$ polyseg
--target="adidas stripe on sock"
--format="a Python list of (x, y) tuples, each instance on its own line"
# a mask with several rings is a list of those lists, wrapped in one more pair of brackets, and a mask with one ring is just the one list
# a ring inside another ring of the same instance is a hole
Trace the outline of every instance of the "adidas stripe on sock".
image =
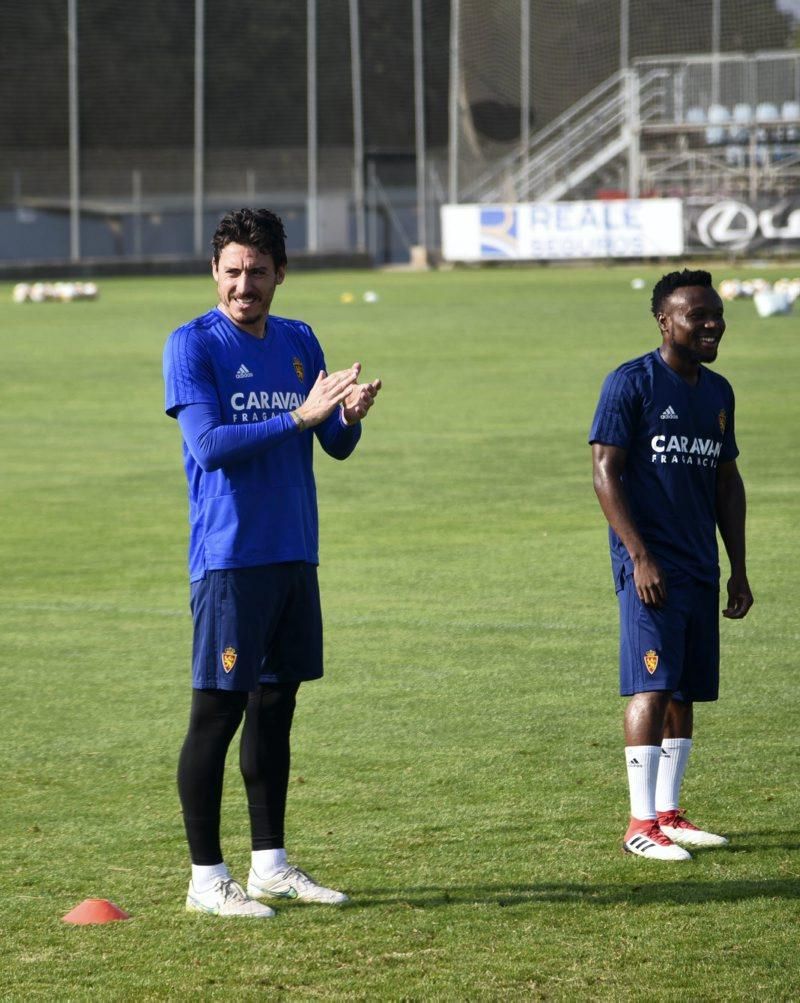
[(661, 748), (657, 746), (633, 746), (625, 748), (626, 763), (630, 798), (630, 808), (632, 817), (643, 820), (656, 818), (655, 798), (656, 784)]

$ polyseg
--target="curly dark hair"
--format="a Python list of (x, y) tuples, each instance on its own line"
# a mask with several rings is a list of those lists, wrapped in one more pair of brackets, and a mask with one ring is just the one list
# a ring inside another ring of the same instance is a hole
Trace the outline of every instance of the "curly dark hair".
[(271, 255), (276, 270), (288, 264), (285, 246), (286, 235), (281, 219), (269, 210), (261, 209), (242, 208), (228, 213), (222, 217), (212, 238), (213, 260), (217, 263), (224, 247), (232, 243), (254, 247), (262, 253)]
[(694, 286), (712, 287), (712, 275), (706, 270), (690, 270), (684, 268), (681, 272), (675, 271), (664, 275), (654, 287), (652, 292), (651, 307), (653, 315), (657, 318), (662, 311), (664, 301), (679, 287)]

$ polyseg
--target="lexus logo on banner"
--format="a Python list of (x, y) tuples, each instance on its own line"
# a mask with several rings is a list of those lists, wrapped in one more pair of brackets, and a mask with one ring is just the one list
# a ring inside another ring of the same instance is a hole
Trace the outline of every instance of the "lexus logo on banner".
[(758, 231), (758, 221), (757, 214), (748, 205), (734, 201), (726, 200), (715, 204), (704, 211), (697, 220), (697, 232), (701, 241), (706, 247), (715, 248), (742, 249), (747, 246)]
[(709, 249), (730, 251), (774, 249), (800, 251), (800, 199), (793, 198), (772, 202), (762, 200), (752, 203), (729, 199), (725, 199), (709, 204), (709, 199), (689, 199), (685, 205), (689, 233), (687, 242), (691, 250)]

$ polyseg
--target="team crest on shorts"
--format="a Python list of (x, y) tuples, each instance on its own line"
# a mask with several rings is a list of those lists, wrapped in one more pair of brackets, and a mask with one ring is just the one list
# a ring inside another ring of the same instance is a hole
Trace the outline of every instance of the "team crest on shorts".
[(727, 421), (727, 415), (725, 409), (721, 409), (718, 414), (718, 420), (720, 431), (723, 435), (725, 432)]
[(302, 383), (304, 379), (304, 369), (302, 361), (298, 357), (294, 356), (292, 360), (293, 367), (299, 381)]
[(237, 660), (237, 652), (235, 648), (228, 646), (223, 650), (221, 657), (223, 667), (226, 674), (232, 672)]
[(653, 675), (656, 670), (658, 665), (659, 657), (656, 651), (650, 648), (644, 655), (643, 658), (645, 666), (649, 674)]

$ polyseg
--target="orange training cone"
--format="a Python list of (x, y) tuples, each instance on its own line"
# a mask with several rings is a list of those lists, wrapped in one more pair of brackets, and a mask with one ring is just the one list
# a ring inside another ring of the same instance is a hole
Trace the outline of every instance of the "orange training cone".
[(78, 925), (101, 924), (118, 920), (126, 920), (131, 917), (111, 901), (104, 899), (86, 899), (61, 918), (65, 922)]

